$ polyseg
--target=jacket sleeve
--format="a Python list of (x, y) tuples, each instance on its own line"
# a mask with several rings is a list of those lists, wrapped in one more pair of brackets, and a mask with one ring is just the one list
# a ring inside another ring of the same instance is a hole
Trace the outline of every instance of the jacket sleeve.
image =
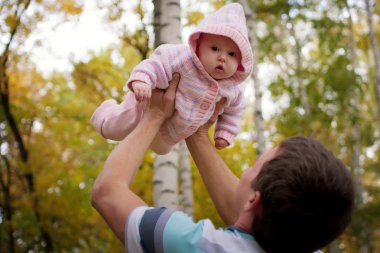
[(156, 88), (165, 89), (168, 87), (168, 83), (172, 78), (172, 67), (168, 60), (169, 46), (167, 45), (162, 45), (155, 49), (149, 58), (144, 60), (135, 67), (130, 77), (127, 82), (127, 85), (130, 90), (133, 91), (132, 84), (135, 81), (141, 81), (150, 85), (152, 89)]
[(240, 129), (241, 120), (245, 110), (246, 104), (244, 93), (244, 89), (240, 87), (237, 90), (237, 95), (234, 101), (231, 101), (230, 105), (225, 107), (223, 113), (219, 117), (215, 127), (214, 139), (221, 138), (225, 139), (230, 146), (235, 137), (238, 133)]

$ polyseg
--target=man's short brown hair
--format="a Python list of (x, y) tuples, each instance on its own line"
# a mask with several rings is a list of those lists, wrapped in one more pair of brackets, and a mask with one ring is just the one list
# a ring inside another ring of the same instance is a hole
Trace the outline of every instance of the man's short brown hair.
[(262, 208), (260, 215), (255, 216), (252, 226), (252, 234), (259, 244), (269, 253), (283, 252), (302, 253), (312, 252), (325, 246), (339, 236), (350, 222), (354, 204), (354, 186), (352, 178), (349, 172), (342, 162), (329, 151), (319, 142), (311, 138), (299, 137), (293, 137), (281, 142), (275, 157), (264, 164), (258, 176), (252, 183), (253, 190), (261, 192)]

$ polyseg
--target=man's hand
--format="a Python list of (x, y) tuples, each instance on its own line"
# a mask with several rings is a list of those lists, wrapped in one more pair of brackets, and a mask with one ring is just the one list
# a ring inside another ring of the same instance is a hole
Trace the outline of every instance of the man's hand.
[(134, 81), (132, 84), (133, 91), (135, 95), (135, 97), (138, 102), (142, 102), (150, 99), (152, 94), (152, 90), (150, 86), (144, 82), (138, 81)]
[(169, 118), (173, 115), (175, 108), (175, 96), (176, 92), (180, 79), (180, 74), (174, 72), (172, 80), (169, 82), (169, 86), (166, 90), (154, 89), (152, 92), (152, 96), (150, 100), (150, 105), (148, 111), (145, 113), (152, 113), (153, 115), (162, 117), (164, 120)]

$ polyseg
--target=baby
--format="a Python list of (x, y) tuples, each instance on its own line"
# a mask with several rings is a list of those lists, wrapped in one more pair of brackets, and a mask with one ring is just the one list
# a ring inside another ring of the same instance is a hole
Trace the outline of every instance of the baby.
[(250, 75), (252, 68), (252, 53), (250, 44), (248, 39), (244, 11), (240, 4), (234, 3), (226, 5), (204, 19), (199, 26), (190, 36), (188, 41), (189, 45), (181, 45), (167, 44), (159, 46), (150, 57), (135, 67), (127, 83), (130, 90), (122, 103), (118, 105), (115, 100), (110, 99), (102, 103), (93, 114), (91, 121), (96, 130), (105, 138), (116, 140), (124, 139), (135, 127), (142, 117), (142, 102), (150, 98), (152, 89), (166, 89), (173, 73), (177, 72), (182, 76), (176, 94), (175, 112), (172, 117), (163, 124), (159, 133), (153, 141), (150, 148), (157, 154), (167, 154), (173, 145), (191, 135), (211, 117), (214, 111), (216, 103), (226, 97), (225, 107), (216, 124), (214, 135), (215, 144), (216, 148), (221, 149), (230, 145), (240, 129), (240, 120), (245, 108), (244, 89), (242, 82)]

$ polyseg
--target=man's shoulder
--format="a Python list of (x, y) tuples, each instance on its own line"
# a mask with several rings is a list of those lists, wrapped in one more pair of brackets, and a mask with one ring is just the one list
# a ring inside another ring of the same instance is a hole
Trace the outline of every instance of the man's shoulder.
[(228, 252), (242, 252), (261, 253), (265, 253), (252, 236), (252, 235), (248, 233), (234, 227), (216, 229), (212, 223), (208, 220), (205, 220), (204, 225), (202, 236), (202, 240), (200, 242), (200, 248), (206, 252), (225, 252), (224, 249), (228, 249)]
[(191, 217), (182, 212), (164, 208), (159, 208), (139, 207), (132, 211), (127, 220), (125, 234), (125, 243), (128, 252), (163, 252), (167, 253), (174, 252), (181, 252), (185, 253), (196, 252), (197, 245), (202, 232), (202, 228), (203, 222), (194, 223)]

